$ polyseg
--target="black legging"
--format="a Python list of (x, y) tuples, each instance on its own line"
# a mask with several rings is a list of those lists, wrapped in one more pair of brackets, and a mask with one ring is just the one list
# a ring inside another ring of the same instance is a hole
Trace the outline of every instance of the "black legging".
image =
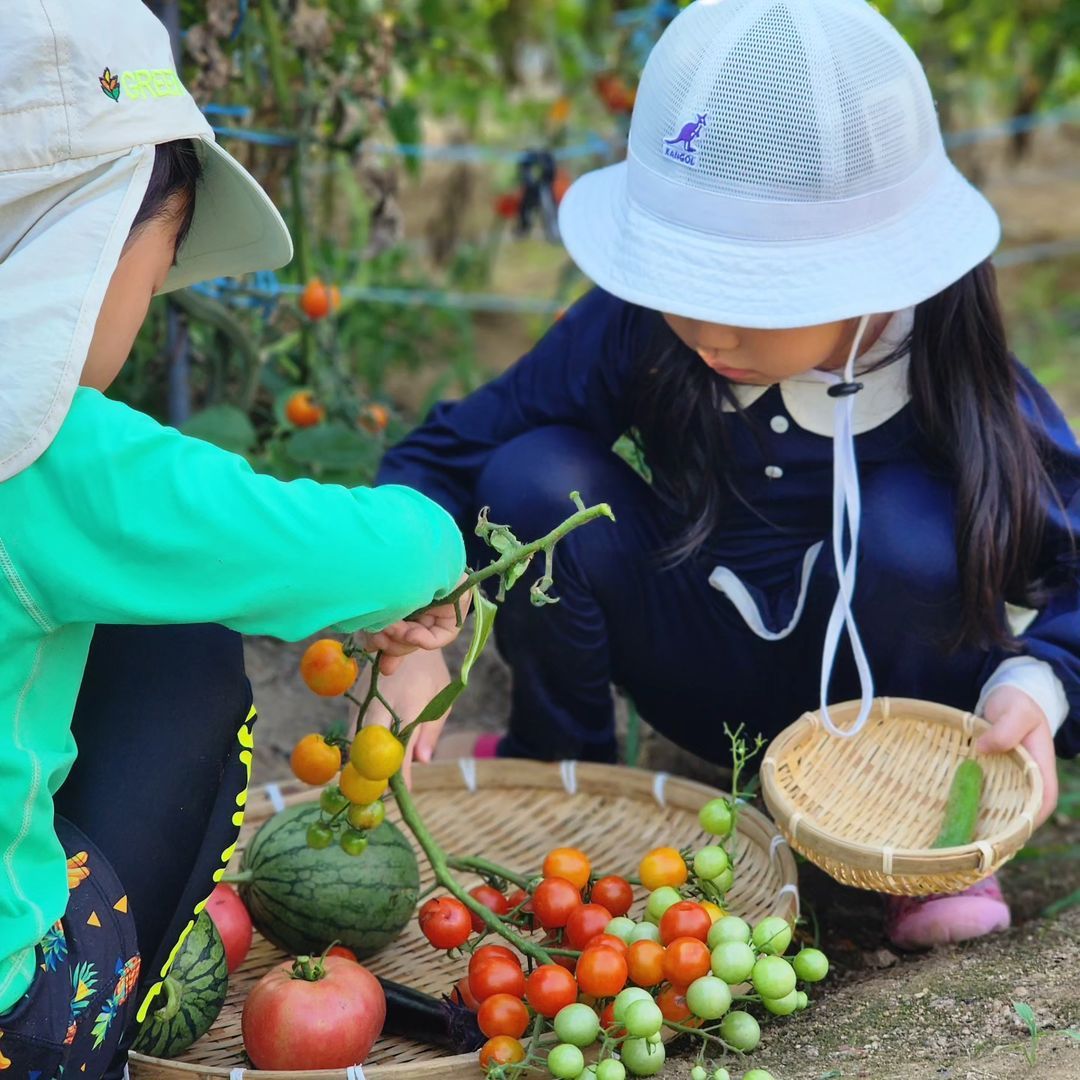
[(111, 863), (126, 888), (143, 960), (141, 994), (157, 982), (175, 942), (213, 887), (213, 873), (223, 865), (223, 855), (236, 839), (237, 794), (246, 788), (251, 757), (239, 738), (250, 727), (251, 691), (245, 674), (241, 636), (218, 625), (96, 628), (72, 726), (79, 753), (70, 776), (56, 796), (56, 810), (85, 833)]

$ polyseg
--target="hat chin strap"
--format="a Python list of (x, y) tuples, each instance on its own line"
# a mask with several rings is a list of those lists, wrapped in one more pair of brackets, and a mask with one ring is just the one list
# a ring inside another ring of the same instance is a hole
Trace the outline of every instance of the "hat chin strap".
[[(835, 398), (835, 422), (833, 444), (833, 503), (832, 546), (839, 589), (826, 630), (822, 662), (820, 692), (820, 713), (825, 729), (834, 735), (847, 738), (856, 735), (865, 725), (872, 707), (874, 692), (872, 675), (851, 607), (855, 588), (861, 504), (854, 440), (854, 398), (861, 385), (854, 380), (855, 361), (870, 318), (866, 314), (860, 318), (841, 379), (831, 372), (815, 371), (814, 376), (832, 384), (828, 393)], [(828, 709), (828, 691), (842, 632), (845, 627), (851, 644), (859, 677), (861, 700), (858, 716), (851, 728), (841, 729), (834, 724)], [(845, 519), (849, 536), (849, 547), (845, 557), (844, 544)]]

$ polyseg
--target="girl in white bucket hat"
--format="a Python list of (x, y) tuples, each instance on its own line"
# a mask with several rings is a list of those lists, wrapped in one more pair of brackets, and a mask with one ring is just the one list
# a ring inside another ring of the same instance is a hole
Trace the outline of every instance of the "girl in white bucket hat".
[[(1044, 819), (1056, 800), (1055, 753), (1080, 749), (1080, 615), (1073, 543), (1080, 459), (1067, 423), (1041, 387), (1008, 351), (989, 258), (1000, 238), (996, 213), (945, 156), (931, 94), (919, 62), (897, 32), (864, 0), (699, 0), (676, 17), (652, 51), (640, 83), (625, 162), (583, 176), (568, 192), (559, 215), (565, 246), (596, 286), (508, 373), (458, 404), (443, 404), (385, 459), (380, 478), (426, 490), (465, 524), (483, 504), (523, 535), (541, 535), (565, 514), (568, 491), (611, 502), (619, 525), (575, 532), (557, 549), (559, 605), (537, 614), (518, 590), (507, 599), (495, 633), (514, 676), (509, 735), (476, 743), (475, 753), (614, 760), (612, 683), (622, 688), (653, 727), (705, 759), (725, 759), (724, 722), (772, 736), (808, 709), (861, 697), (860, 728), (875, 693), (928, 699), (982, 712), (994, 725), (982, 748), (1028, 747), (1044, 775)], [(993, 879), (957, 897), (889, 902), (888, 931), (898, 945), (919, 946), (984, 934), (1009, 924), (1008, 909)], [(388, 691), (407, 712), (445, 679), (438, 655), (416, 655)], [(610, 450), (628, 433), (645, 463), (635, 472)], [(1022, 625), (1006, 621), (1006, 601), (1030, 609)]]
[(246, 461), (156, 423), (103, 395), (125, 359), (152, 296), (209, 277), (280, 266), (292, 255), (287, 229), (259, 185), (217, 145), (203, 116), (176, 76), (166, 32), (139, 0), (28, 0), (5, 7), (0, 48), (0, 518), (0, 1070), (10, 1077), (120, 1076), (136, 1013), (154, 1028), (162, 977), (235, 844), (251, 761), (251, 700), (237, 631), (298, 639), (324, 628), (371, 631), (395, 655), (448, 642), (456, 635), (454, 613), (447, 605), (415, 622), (396, 622), (456, 585), (464, 567), (463, 541), (453, 520), (437, 505), (407, 488), (351, 489), (303, 481), (287, 484), (253, 473)]

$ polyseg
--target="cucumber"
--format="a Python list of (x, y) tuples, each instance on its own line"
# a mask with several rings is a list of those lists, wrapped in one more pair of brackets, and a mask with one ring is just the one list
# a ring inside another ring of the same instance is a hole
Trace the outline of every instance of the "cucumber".
[(984, 777), (982, 767), (973, 759), (966, 759), (960, 763), (953, 778), (949, 793), (944, 820), (940, 831), (932, 845), (933, 849), (960, 846), (971, 843), (974, 838)]

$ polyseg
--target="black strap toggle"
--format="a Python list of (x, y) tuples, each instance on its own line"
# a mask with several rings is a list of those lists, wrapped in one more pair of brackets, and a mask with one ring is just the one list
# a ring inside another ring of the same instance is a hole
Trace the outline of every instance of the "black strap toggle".
[(830, 397), (837, 398), (850, 396), (857, 393), (864, 388), (864, 384), (857, 381), (843, 381), (828, 388), (827, 393)]

